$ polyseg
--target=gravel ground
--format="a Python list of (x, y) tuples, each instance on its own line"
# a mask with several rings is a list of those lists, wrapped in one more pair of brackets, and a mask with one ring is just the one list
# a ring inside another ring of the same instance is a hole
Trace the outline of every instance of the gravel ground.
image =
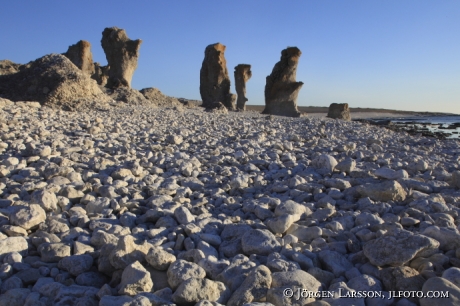
[[(113, 106), (94, 111), (69, 112), (43, 107), (35, 103), (4, 104), (0, 111), (0, 305), (395, 305), (457, 305), (460, 301), (460, 236), (459, 232), (460, 174), (458, 162), (460, 151), (457, 141), (418, 137), (356, 122), (346, 122), (313, 116), (294, 118), (261, 115), (256, 112), (209, 113), (200, 108), (184, 109), (150, 108), (146, 106)], [(449, 291), (449, 297), (436, 300), (398, 293), (408, 290), (424, 294)], [(381, 294), (379, 298), (365, 297), (370, 292)], [(377, 114), (365, 114), (374, 119)]]

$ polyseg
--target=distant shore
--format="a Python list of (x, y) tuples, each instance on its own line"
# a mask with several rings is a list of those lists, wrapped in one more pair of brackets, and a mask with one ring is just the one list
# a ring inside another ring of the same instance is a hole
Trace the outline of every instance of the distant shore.
[[(426, 112), (410, 111), (396, 110), (377, 108), (370, 108), (350, 107), (351, 114), (353, 119), (372, 118), (391, 117), (395, 117), (422, 116), (454, 116), (459, 114), (436, 112)], [(316, 106), (298, 106), (299, 111), (306, 114), (314, 114), (314, 118), (321, 114), (327, 115), (328, 111), (328, 107)], [(257, 111), (262, 112), (265, 107), (264, 105), (246, 105), (246, 110)]]

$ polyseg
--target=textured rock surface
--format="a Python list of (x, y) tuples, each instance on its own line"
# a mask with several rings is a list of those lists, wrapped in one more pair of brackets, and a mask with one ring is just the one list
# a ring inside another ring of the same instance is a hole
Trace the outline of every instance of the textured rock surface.
[(149, 272), (138, 262), (134, 262), (125, 268), (121, 277), (121, 280), (119, 294), (135, 295), (141, 292), (149, 292), (153, 287), (153, 283)]
[[(430, 292), (449, 292), (449, 297), (440, 298), (436, 299), (436, 305), (445, 306), (452, 306), (460, 304), (460, 288), (455, 285), (449, 281), (443, 278), (439, 277), (433, 277), (426, 281), (423, 285), (422, 291), (426, 296)], [(422, 298), (419, 300), (421, 306), (433, 305), (433, 298)]]
[(97, 108), (109, 102), (111, 100), (98, 88), (97, 83), (79, 69), (65, 56), (58, 54), (50, 54), (36, 60), (28, 64), (26, 68), (15, 74), (0, 76), (0, 94), (6, 98), (15, 101), (37, 101), (48, 106), (62, 107), (67, 110), (75, 110), (87, 105)]
[(230, 79), (228, 73), (225, 56), (224, 55), (226, 47), (219, 43), (208, 45), (205, 50), (205, 55), (200, 72), (200, 93), (203, 103), (202, 105), (207, 108), (214, 108), (216, 103), (221, 102), (227, 109), (234, 109), (234, 99), (235, 99), (234, 95), (230, 93)]
[(386, 266), (384, 265), (400, 266), (410, 261), (421, 251), (428, 249), (434, 249), (439, 246), (439, 244), (425, 236), (421, 235), (413, 235), (412, 233), (405, 231), (396, 231), (393, 233), (389, 233), (379, 238), (370, 241), (364, 245), (363, 249), (365, 256), (369, 259), (371, 263), (377, 266)]
[(73, 45), (69, 46), (67, 52), (63, 54), (74, 64), (85, 73), (91, 76), (95, 73), (95, 66), (93, 62), (91, 50), (91, 44), (87, 41), (81, 40)]
[(23, 69), (23, 65), (15, 63), (9, 60), (0, 60), (0, 75), (4, 75), (13, 74), (19, 72), (22, 67)]
[(238, 95), (236, 104), (236, 108), (239, 110), (244, 110), (246, 109), (245, 105), (248, 100), (246, 97), (246, 82), (251, 78), (252, 74), (251, 70), (251, 65), (245, 64), (240, 64), (235, 67), (234, 75), (235, 81), (235, 87), (237, 95)]
[(142, 42), (140, 39), (134, 40), (129, 39), (125, 31), (116, 27), (112, 27), (110, 28), (105, 28), (102, 34), (101, 44), (106, 56), (109, 68), (108, 74), (108, 78), (106, 86), (110, 88), (125, 87), (131, 87), (131, 82), (135, 69), (136, 71), (139, 55), (139, 50)]
[(259, 301), (266, 296), (267, 292), (271, 285), (272, 279), (270, 270), (264, 265), (260, 265), (252, 270), (244, 281), (241, 285), (232, 295), (227, 304), (227, 305), (231, 306), (242, 305), (246, 303), (255, 302)]
[(351, 119), (348, 103), (331, 103), (329, 107), (327, 117), (335, 119), (341, 119), (346, 121), (350, 121)]
[(140, 93), (154, 105), (156, 106), (163, 107), (173, 107), (181, 109), (183, 107), (183, 103), (181, 103), (178, 99), (164, 95), (159, 89), (155, 88), (145, 88), (140, 90)]
[(297, 108), (297, 96), (303, 84), (304, 83), (296, 81), (296, 75), (297, 67), (301, 52), (297, 47), (290, 47), (281, 51), (281, 60), (277, 63), (276, 63), (271, 74), (266, 78), (265, 95), (265, 108), (263, 112), (265, 114), (269, 114), (293, 117), (299, 117), (300, 113)]
[[(384, 299), (340, 298), (336, 295), (372, 290), (382, 291), (388, 296), (390, 290), (423, 290), (441, 285), (455, 297), (460, 262), (458, 201), (460, 193), (452, 182), (458, 167), (458, 141), (417, 137), (357, 122), (309, 118), (268, 117), (251, 111), (220, 114), (208, 113), (202, 108), (185, 108), (181, 113), (170, 107), (154, 107), (150, 104), (113, 104), (102, 110), (70, 112), (29, 103), (6, 101), (0, 105), (0, 297), (13, 306), (16, 302), (27, 305), (165, 305), (180, 304), (223, 305), (268, 305), (305, 305), (313, 298), (289, 299), (283, 295), (284, 288), (334, 291), (335, 297), (314, 302), (335, 305), (408, 305), (423, 303), (417, 299)], [(378, 197), (388, 188), (406, 197)], [(450, 298), (435, 301), (449, 303)]]

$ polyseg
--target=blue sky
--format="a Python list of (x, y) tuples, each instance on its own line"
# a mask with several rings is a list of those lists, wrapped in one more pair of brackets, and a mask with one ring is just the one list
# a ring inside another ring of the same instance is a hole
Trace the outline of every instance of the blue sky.
[(49, 53), (64, 53), (70, 45), (82, 39), (91, 42), (94, 61), (107, 64), (100, 42), (104, 28), (114, 26), (125, 29), (131, 39), (142, 39), (139, 63), (132, 82), (134, 88), (156, 87), (168, 95), (199, 100), (199, 73), (206, 45), (219, 42), (227, 46), (225, 55), (234, 93), (233, 67), (241, 63), (251, 64), (253, 76), (247, 83), (248, 104), (264, 104), (265, 79), (279, 59), (281, 50), (289, 46), (296, 46), (302, 51), (296, 79), (305, 83), (297, 99), (300, 106), (327, 106), (331, 103), (348, 103), (352, 107), (365, 107), (460, 113), (460, 0), (437, 1), (413, 0), (326, 0), (281, 1), (267, 0), (201, 1), (197, 0), (145, 1), (4, 1), (0, 15), (0, 58), (25, 63)]

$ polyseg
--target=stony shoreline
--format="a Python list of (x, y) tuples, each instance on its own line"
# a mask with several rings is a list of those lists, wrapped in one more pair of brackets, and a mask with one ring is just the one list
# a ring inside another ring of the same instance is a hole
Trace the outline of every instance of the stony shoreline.
[[(413, 136), (358, 122), (306, 117), (294, 118), (262, 115), (256, 112), (207, 113), (201, 108), (152, 108), (147, 105), (104, 106), (101, 110), (70, 112), (41, 106), (37, 103), (6, 104), (0, 111), (0, 192), (0, 305), (308, 305), (411, 305), (457, 305), (460, 300), (460, 239), (459, 229), (460, 195), (459, 149), (457, 141)], [(433, 299), (395, 297), (387, 299), (357, 298), (338, 298), (339, 293), (378, 291), (388, 298), (391, 292), (404, 290), (427, 291), (449, 291), (449, 298)], [(317, 300), (308, 296), (297, 301), (282, 295), (286, 288), (333, 292), (334, 296)]]

